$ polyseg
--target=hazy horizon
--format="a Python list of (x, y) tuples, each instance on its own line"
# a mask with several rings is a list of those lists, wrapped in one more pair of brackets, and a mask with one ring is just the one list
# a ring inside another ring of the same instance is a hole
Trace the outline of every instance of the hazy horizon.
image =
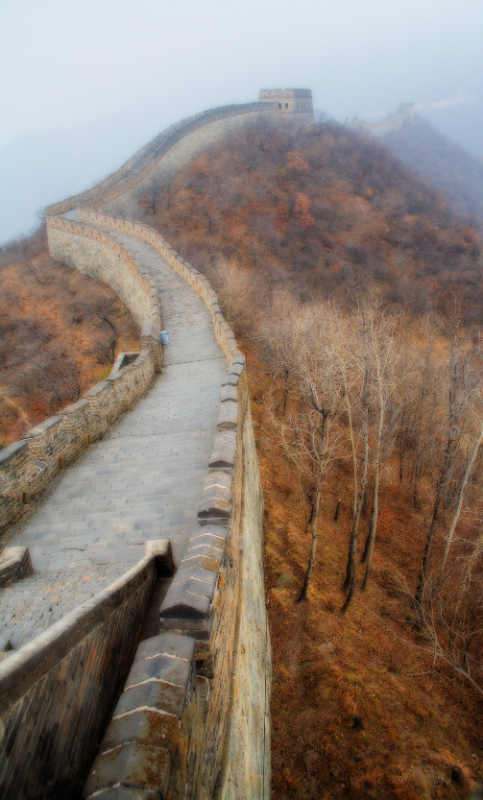
[(336, 6), (314, 0), (303, 0), (298, 4), (247, 1), (241, 8), (212, 0), (201, 6), (192, 0), (185, 0), (175, 7), (159, 1), (140, 0), (135, 7), (124, 0), (86, 0), (81, 9), (57, 0), (47, 0), (42, 5), (29, 0), (3, 10), (2, 83), (3, 124), (0, 131), (0, 178), (2, 189), (0, 242), (19, 235), (33, 226), (37, 209), (76, 193), (106, 176), (169, 124), (210, 107), (257, 100), (260, 88), (293, 87), (312, 88), (315, 108), (342, 122), (357, 115), (373, 122), (396, 110), (400, 102), (416, 102), (418, 113), (463, 147), (483, 159), (483, 109), (478, 78), (483, 57), (478, 42), (483, 6), (473, 0), (417, 3), (413, 0), (389, 4), (376, 0), (343, 0)]

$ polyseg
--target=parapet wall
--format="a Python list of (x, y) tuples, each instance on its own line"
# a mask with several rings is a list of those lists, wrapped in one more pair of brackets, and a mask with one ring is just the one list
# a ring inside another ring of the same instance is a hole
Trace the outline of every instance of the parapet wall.
[(69, 614), (31, 642), (0, 664), (0, 717), (2, 733), (0, 748), (0, 793), (3, 800), (17, 800), (31, 798), (46, 800), (63, 800), (67, 797), (79, 798), (86, 771), (95, 755), (100, 740), (129, 671), (157, 575), (156, 558), (151, 554), (108, 588)]
[(113, 238), (106, 232), (81, 221), (48, 215), (47, 226), (49, 249), (53, 258), (109, 285), (123, 301), (132, 314), (142, 335), (152, 335), (154, 339), (159, 335), (161, 328), (161, 314), (159, 301), (155, 287), (151, 283), (147, 274), (131, 255)]
[(66, 407), (28, 432), (23, 440), (14, 443), (0, 451), (0, 531), (21, 518), (35, 500), (39, 498), (59, 471), (73, 461), (91, 443), (102, 437), (109, 425), (141, 397), (152, 383), (155, 371), (153, 353), (149, 346), (144, 346), (136, 361), (108, 379), (97, 384), (76, 403)]

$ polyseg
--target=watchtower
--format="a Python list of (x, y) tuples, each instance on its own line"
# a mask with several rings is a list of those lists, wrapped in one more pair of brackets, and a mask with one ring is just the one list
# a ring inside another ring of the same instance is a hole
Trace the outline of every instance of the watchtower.
[(302, 114), (308, 121), (313, 121), (313, 113), (312, 94), (310, 89), (261, 89), (259, 96), (259, 102), (264, 102), (277, 103), (279, 111), (283, 114), (297, 115), (297, 119), (303, 119)]

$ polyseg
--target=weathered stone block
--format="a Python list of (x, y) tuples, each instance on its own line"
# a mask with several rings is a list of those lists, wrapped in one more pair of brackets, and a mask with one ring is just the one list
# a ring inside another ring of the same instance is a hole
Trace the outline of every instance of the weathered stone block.
[(209, 599), (205, 596), (193, 592), (183, 588), (183, 584), (172, 584), (168, 591), (160, 609), (160, 617), (167, 618), (171, 618), (176, 617), (194, 619), (202, 619), (208, 616), (210, 604)]
[(133, 713), (128, 714), (112, 721), (109, 726), (102, 743), (101, 753), (105, 752), (127, 742), (137, 742), (151, 746), (166, 749), (172, 752), (178, 731), (178, 716), (145, 709), (141, 709)]
[[(200, 535), (190, 539), (187, 552), (189, 553), (195, 547), (206, 545), (216, 548), (223, 551), (225, 546), (225, 538), (222, 536), (217, 536), (212, 533), (205, 533), (205, 526), (200, 527)], [(217, 526), (211, 526), (220, 531), (225, 530)]]
[(204, 544), (202, 545), (195, 545), (187, 549), (187, 554), (197, 555), (214, 558), (220, 563), (222, 562), (223, 558), (223, 551), (210, 545)]
[(138, 647), (135, 658), (140, 661), (161, 654), (192, 661), (194, 654), (195, 641), (188, 637), (179, 635), (172, 633), (164, 633), (142, 641)]
[(182, 583), (188, 579), (192, 579), (205, 582), (213, 587), (216, 583), (217, 577), (212, 571), (201, 568), (195, 565), (186, 567), (181, 566), (173, 580), (172, 585)]
[[(218, 469), (225, 470), (232, 469), (235, 463), (236, 458), (237, 438), (236, 431), (228, 430), (224, 430), (216, 433), (213, 449), (209, 461), (209, 465), (210, 469)], [(220, 413), (218, 419), (220, 419), (221, 411), (227, 405), (236, 405), (229, 403), (221, 406)]]
[(219, 547), (220, 549), (224, 549), (224, 544), (229, 534), (229, 529), (215, 525), (205, 525), (199, 527), (191, 533), (190, 540), (188, 547), (194, 546), (199, 538), (210, 534), (214, 537), (220, 540), (215, 546)]
[(238, 402), (238, 395), (236, 386), (228, 384), (224, 384), (221, 389), (221, 394), (220, 392), (221, 400), (222, 404), (227, 401), (231, 401)]
[(227, 524), (231, 514), (231, 477), (228, 473), (217, 470), (212, 470), (205, 479), (201, 502), (199, 506), (198, 517), (200, 524), (205, 524), (210, 522), (216, 524)]
[(154, 680), (128, 689), (123, 692), (113, 713), (113, 718), (129, 713), (139, 708), (144, 707), (155, 709), (176, 715), (180, 717), (186, 701), (186, 690), (185, 686), (178, 686), (165, 682)]
[(135, 743), (129, 743), (107, 753), (102, 754), (95, 760), (85, 788), (85, 796), (87, 797), (97, 791), (118, 784), (125, 786), (158, 791), (164, 796), (167, 789), (171, 759), (168, 751)]
[(141, 661), (135, 661), (129, 673), (125, 686), (126, 689), (149, 680), (161, 680), (169, 682), (179, 686), (187, 687), (190, 679), (191, 669), (189, 662), (179, 659), (163, 655), (158, 655), (152, 658), (147, 658)]
[(240, 363), (235, 359), (232, 363), (230, 369), (230, 374), (240, 376), (244, 368), (244, 363)]
[[(218, 559), (210, 555), (197, 554), (195, 555), (186, 556), (180, 564), (180, 569), (196, 567), (217, 573), (219, 569), (222, 557)], [(215, 527), (221, 527), (220, 525)]]
[(238, 364), (244, 366), (246, 362), (246, 358), (244, 354), (239, 351), (238, 352), (233, 358), (231, 362), (232, 366)]
[(239, 377), (237, 374), (234, 374), (230, 372), (222, 382), (222, 386), (230, 385), (235, 387), (238, 385)]
[(217, 428), (219, 431), (224, 430), (229, 430), (236, 431), (238, 422), (238, 403), (232, 402), (224, 402), (226, 403), (221, 403), (217, 421)]

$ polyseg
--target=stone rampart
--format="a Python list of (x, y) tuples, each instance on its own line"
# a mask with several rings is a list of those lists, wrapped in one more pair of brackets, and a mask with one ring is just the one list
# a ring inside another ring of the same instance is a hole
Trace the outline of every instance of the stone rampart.
[[(247, 104), (233, 105), (212, 109), (186, 118), (166, 129), (140, 150), (119, 169), (99, 184), (80, 194), (47, 208), (48, 216), (60, 215), (81, 205), (87, 204), (98, 207), (109, 203), (130, 191), (152, 173), (157, 162), (181, 140), (196, 131), (202, 129), (219, 120), (235, 119), (234, 127), (226, 126), (226, 133), (240, 128), (240, 120), (235, 118), (242, 117), (242, 125), (248, 124), (245, 115), (250, 114), (256, 118), (260, 116), (260, 112), (266, 113), (270, 111), (270, 104), (256, 102)], [(218, 140), (212, 134), (203, 140), (210, 144)], [(278, 110), (278, 104), (273, 103), (273, 110)]]
[(4, 800), (52, 800), (79, 797), (88, 767), (92, 761), (129, 671), (157, 575), (156, 557), (148, 554), (138, 565), (105, 590), (66, 616), (19, 651), (0, 663), (0, 717), (2, 733), (0, 744), (0, 794)]
[(106, 232), (81, 221), (57, 217), (47, 216), (47, 226), (49, 249), (52, 257), (81, 272), (102, 281), (110, 286), (130, 310), (142, 334), (152, 328), (154, 338), (159, 335), (161, 328), (161, 317), (159, 301), (156, 291), (143, 267), (114, 239)]
[(23, 440), (14, 443), (0, 451), (0, 531), (21, 518), (35, 500), (41, 496), (49, 484), (61, 469), (73, 461), (86, 447), (105, 433), (109, 425), (145, 393), (154, 378), (155, 366), (151, 349), (144, 347), (136, 361), (108, 379), (97, 384), (77, 402), (61, 410), (56, 416), (49, 418), (28, 432)]
[[(210, 798), (221, 773), (224, 797), (246, 797), (246, 780), (255, 797), (268, 797), (270, 780), (270, 733), (269, 729), (270, 647), (264, 600), (262, 545), (261, 539), (263, 503), (259, 480), (243, 354), (238, 350), (233, 332), (221, 313), (217, 297), (207, 279), (194, 267), (186, 261), (151, 227), (138, 221), (115, 217), (81, 207), (76, 213), (84, 224), (126, 233), (150, 243), (169, 264), (202, 298), (211, 315), (216, 338), (227, 360), (228, 372), (221, 390), (218, 430), (206, 475), (204, 497), (199, 512), (200, 527), (193, 531), (188, 548), (161, 608), (162, 628), (167, 632), (186, 636), (195, 641), (194, 658), (200, 675), (210, 679), (210, 701), (205, 708), (201, 726), (197, 714), (191, 716), (196, 730), (185, 733), (203, 756), (196, 769), (196, 783), (189, 797)], [(177, 779), (169, 766), (163, 778), (166, 786), (175, 784)], [(250, 701), (252, 682), (260, 691), (257, 703)], [(244, 552), (250, 553), (251, 570), (245, 566)], [(90, 776), (88, 787), (101, 785)]]
[[(44, 423), (42, 429), (18, 443), (0, 454), (0, 475), (8, 488), (9, 520), (18, 519), (18, 506), (36, 495), (35, 482), (46, 481), (76, 452), (75, 437), (84, 442), (100, 436), (125, 401), (122, 373), (129, 375), (145, 363), (147, 386), (155, 370), (157, 338), (161, 322), (157, 300), (146, 272), (109, 234), (109, 230), (127, 233), (149, 243), (203, 300), (211, 315), (215, 336), (227, 360), (228, 371), (220, 391), (220, 405), (215, 442), (207, 468), (197, 526), (192, 532), (188, 547), (159, 611), (163, 633), (141, 644), (87, 784), (85, 796), (140, 797), (206, 800), (215, 796), (235, 800), (270, 796), (270, 645), (264, 598), (262, 546), (263, 503), (251, 419), (245, 361), (208, 280), (194, 267), (180, 257), (156, 231), (135, 220), (112, 216), (114, 210), (136, 205), (138, 197), (151, 182), (162, 182), (210, 144), (271, 112), (267, 102), (216, 109), (186, 120), (163, 133), (97, 188), (48, 209), (47, 226), (52, 256), (110, 284), (130, 309), (143, 332), (143, 353), (133, 365), (89, 392), (83, 400)], [(33, 647), (34, 658), (23, 670), (31, 685), (37, 664), (51, 657), (49, 649), (53, 628), (5, 662), (5, 676), (28, 647)], [(76, 680), (90, 685), (90, 664), (97, 664), (91, 650), (80, 658)], [(79, 709), (79, 748), (88, 747), (89, 730), (83, 724), (83, 709)], [(8, 720), (18, 720), (15, 695), (4, 705)], [(44, 710), (62, 728), (63, 718), (56, 705)], [(68, 667), (52, 676), (64, 693)], [(43, 771), (54, 769), (51, 760), (58, 752), (46, 748)], [(122, 630), (138, 625), (129, 615), (118, 623)], [(159, 690), (166, 685), (176, 687), (177, 706), (169, 692)], [(174, 666), (182, 677), (171, 682)], [(31, 746), (42, 751), (39, 741)], [(112, 641), (110, 628), (105, 639)]]

